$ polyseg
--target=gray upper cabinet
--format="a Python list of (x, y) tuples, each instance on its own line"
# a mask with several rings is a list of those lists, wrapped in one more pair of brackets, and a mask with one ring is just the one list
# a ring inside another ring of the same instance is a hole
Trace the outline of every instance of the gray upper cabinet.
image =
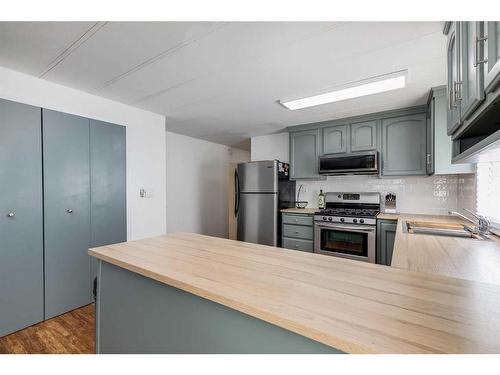
[(461, 83), (459, 77), (460, 73), (459, 68), (459, 43), (460, 36), (459, 32), (460, 24), (454, 21), (451, 26), (448, 34), (447, 53), (447, 59), (448, 73), (447, 77), (448, 99), (447, 126), (448, 134), (452, 134), (457, 129), (460, 124), (460, 113), (459, 96), (458, 98)]
[(457, 83), (457, 91), (456, 98), (460, 107), (461, 120), (463, 121), (467, 119), (484, 99), (483, 74), (483, 51), (480, 42), (483, 35), (483, 22), (460, 22), (460, 77)]
[(382, 175), (425, 175), (427, 170), (426, 159), (426, 145), (427, 141), (426, 134), (426, 113), (402, 116), (382, 120)]
[(367, 122), (354, 123), (350, 125), (351, 134), (350, 135), (351, 142), (350, 143), (350, 150), (354, 152), (358, 151), (362, 151), (377, 150), (377, 121), (365, 121)]
[(290, 155), (291, 171), (290, 176), (292, 179), (305, 178), (318, 178), (318, 161), (320, 145), (320, 129), (314, 129), (313, 130), (309, 130), (294, 132), (290, 133)]
[(428, 110), (426, 116), (426, 174), (430, 175), (434, 173), (435, 169), (435, 165), (434, 158), (435, 156), (433, 152), (435, 141), (434, 132), (435, 134), (435, 99), (433, 96), (430, 101)]
[(323, 128), (323, 154), (345, 153), (349, 151), (348, 148), (348, 125), (342, 124), (344, 125), (337, 125)]
[(90, 242), (90, 200), (89, 145), (89, 120), (85, 118), (43, 109), (43, 138), (44, 198), (45, 250), (45, 319), (53, 317), (91, 302), (92, 298), (91, 287), (91, 267), (90, 258), (87, 253)]
[(500, 22), (484, 22), (485, 33), (484, 40), (485, 61), (484, 86), (487, 92), (491, 92), (497, 87), (500, 82)]
[[(91, 219), (91, 233), (90, 246), (94, 247), (127, 241), (126, 200), (126, 127), (94, 120), (90, 120), (90, 153)], [(96, 275), (97, 260), (92, 258), (92, 280)]]
[(41, 123), (40, 108), (4, 100), (0, 100), (0, 186), (1, 190), (0, 201), (0, 337), (39, 322), (43, 320), (43, 227), (42, 204), (42, 162)]

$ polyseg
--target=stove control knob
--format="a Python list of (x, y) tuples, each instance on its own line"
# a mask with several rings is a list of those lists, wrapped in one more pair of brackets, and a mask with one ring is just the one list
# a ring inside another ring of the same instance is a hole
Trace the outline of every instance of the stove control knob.
[(353, 223), (357, 223), (358, 220), (357, 219), (353, 219)]
[(327, 217), (325, 216), (324, 215), (322, 219), (325, 221), (327, 220)]
[(364, 223), (364, 219), (360, 219), (359, 223), (360, 221), (360, 223)]
[(340, 221), (343, 222), (346, 220), (344, 218), (340, 218)]
[(334, 219), (331, 217), (329, 217), (328, 220), (331, 221)]

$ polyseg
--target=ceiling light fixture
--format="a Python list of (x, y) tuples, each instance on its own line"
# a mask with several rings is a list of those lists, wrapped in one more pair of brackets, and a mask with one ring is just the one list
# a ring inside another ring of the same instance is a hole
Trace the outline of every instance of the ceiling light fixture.
[(307, 97), (294, 100), (284, 101), (280, 100), (280, 103), (285, 107), (291, 110), (296, 110), (329, 103), (380, 93), (402, 88), (406, 87), (407, 70), (404, 70), (367, 79), (362, 81), (358, 81), (338, 88), (336, 90), (317, 95)]

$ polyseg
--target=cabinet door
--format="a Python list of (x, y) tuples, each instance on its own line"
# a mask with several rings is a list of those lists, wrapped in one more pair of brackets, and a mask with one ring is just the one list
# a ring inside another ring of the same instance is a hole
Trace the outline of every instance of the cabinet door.
[(377, 147), (377, 125), (376, 121), (366, 121), (368, 122), (354, 123), (350, 125), (351, 133), (351, 145), (350, 150), (354, 152), (358, 151), (362, 151), (375, 150)]
[(459, 30), (459, 22), (453, 22), (448, 34), (447, 57), (447, 62), (448, 74), (447, 78), (448, 96), (447, 130), (450, 136), (460, 124), (460, 107), (457, 100), (459, 81)]
[(90, 212), (89, 139), (89, 120), (85, 118), (43, 109), (43, 155), (44, 177), (44, 212), (45, 234), (45, 318), (48, 319), (91, 302), (91, 265), (90, 258), (87, 254), (90, 242)]
[(435, 118), (435, 100), (433, 97), (429, 103), (429, 107), (427, 112), (426, 121), (426, 172), (429, 176), (434, 173), (435, 166), (434, 159), (434, 146), (435, 138), (434, 140)]
[(482, 37), (482, 22), (460, 22), (460, 63), (461, 73), (460, 82), (457, 86), (458, 91), (457, 96), (460, 106), (460, 112), (463, 121), (469, 117), (478, 106), (484, 98), (483, 77), (483, 66), (479, 62), (482, 58), (482, 50), (478, 50), (480, 47), (478, 39)]
[(484, 85), (487, 92), (491, 92), (497, 87), (500, 82), (500, 22), (485, 22), (485, 27), (486, 37), (484, 49), (486, 54), (486, 58), (484, 78)]
[(0, 99), (0, 273), (0, 337), (39, 322), (43, 319), (43, 232), (42, 209), (42, 160), (40, 108), (33, 107)]
[(397, 226), (397, 222), (393, 221), (383, 220), (377, 220), (377, 242), (376, 263), (389, 266), (391, 265), (393, 251)]
[(386, 119), (382, 120), (382, 175), (426, 175), (426, 113), (421, 114), (409, 115)]
[(342, 153), (348, 152), (348, 125), (337, 125), (331, 127), (323, 128), (323, 154), (327, 154)]
[[(90, 246), (94, 247), (127, 241), (126, 200), (126, 127), (94, 120), (90, 120), (90, 164), (91, 208), (90, 212), (91, 234)], [(91, 258), (92, 268), (92, 279), (96, 276), (97, 262), (96, 258)]]
[(318, 128), (313, 130), (309, 130), (290, 133), (290, 148), (291, 178), (295, 179), (302, 178), (318, 178), (319, 141), (320, 135)]

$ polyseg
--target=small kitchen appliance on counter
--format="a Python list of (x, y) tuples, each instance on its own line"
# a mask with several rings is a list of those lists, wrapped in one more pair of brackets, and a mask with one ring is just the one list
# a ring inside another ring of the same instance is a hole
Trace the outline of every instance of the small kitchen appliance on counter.
[(325, 209), (316, 212), (314, 218), (314, 252), (322, 254), (375, 263), (376, 241), (376, 217), (380, 210), (380, 194), (371, 192), (367, 193), (326, 192), (325, 197)]

